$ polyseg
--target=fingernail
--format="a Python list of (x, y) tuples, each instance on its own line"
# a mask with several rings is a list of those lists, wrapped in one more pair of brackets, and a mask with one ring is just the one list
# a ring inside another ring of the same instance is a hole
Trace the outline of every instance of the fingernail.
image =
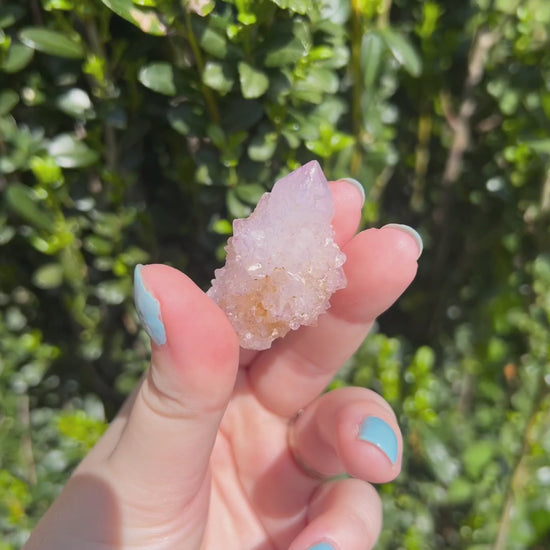
[(372, 415), (364, 420), (360, 428), (359, 439), (377, 446), (390, 460), (394, 465), (397, 459), (398, 444), (396, 435), (392, 428), (383, 420)]
[(309, 548), (308, 550), (334, 550), (333, 546), (325, 542), (321, 542), (323, 543), (319, 543)]
[(365, 191), (363, 186), (358, 180), (351, 178), (342, 178), (343, 180), (348, 182), (355, 186), (361, 194), (362, 198), (362, 205), (364, 204), (365, 200)]
[(402, 231), (408, 234), (414, 238), (417, 244), (419, 252), (418, 253), (417, 260), (421, 256), (423, 249), (423, 243), (422, 239), (420, 235), (416, 230), (409, 226), (404, 224), (391, 223), (383, 226), (383, 228), (388, 228), (388, 227), (397, 229)]
[(160, 304), (153, 294), (146, 289), (143, 282), (142, 273), (143, 265), (139, 264), (135, 267), (134, 276), (134, 299), (137, 312), (143, 326), (150, 337), (156, 345), (162, 345), (166, 343), (166, 334), (164, 325), (161, 318)]

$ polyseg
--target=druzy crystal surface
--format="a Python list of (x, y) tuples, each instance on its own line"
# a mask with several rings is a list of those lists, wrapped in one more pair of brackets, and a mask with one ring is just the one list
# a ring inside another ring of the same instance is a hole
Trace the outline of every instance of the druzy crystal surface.
[(225, 312), (237, 333), (243, 348), (261, 350), (269, 348), (274, 340), (303, 325), (314, 325), (319, 315), (328, 310), (331, 294), (347, 285), (342, 266), (346, 258), (334, 241), (334, 234), (331, 224), (334, 211), (332, 196), (326, 179), (318, 162), (312, 161), (299, 168), (277, 182), (271, 192), (263, 194), (254, 211), (248, 218), (235, 220), (233, 224), (233, 236), (228, 240), (225, 266), (215, 271), (215, 276), (208, 294)]

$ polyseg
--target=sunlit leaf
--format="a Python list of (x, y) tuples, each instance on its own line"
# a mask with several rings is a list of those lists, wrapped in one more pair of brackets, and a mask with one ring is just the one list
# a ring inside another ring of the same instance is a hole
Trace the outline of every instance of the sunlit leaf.
[(15, 73), (26, 67), (32, 59), (34, 54), (34, 50), (26, 45), (18, 43), (14, 43), (10, 47), (6, 56), (3, 62), (0, 66), (0, 70), (1, 70), (7, 73)]
[(76, 118), (89, 118), (93, 116), (93, 105), (89, 96), (85, 91), (79, 88), (72, 88), (57, 98), (56, 103), (60, 110)]
[(363, 36), (361, 46), (361, 66), (363, 74), (363, 78), (364, 84), (367, 89), (371, 89), (375, 83), (375, 82), (380, 70), (386, 48), (386, 45), (383, 39), (377, 31), (370, 31)]
[(0, 116), (3, 116), (10, 112), (19, 102), (19, 95), (14, 90), (8, 89), (0, 92)]
[(57, 263), (49, 263), (41, 266), (33, 275), (33, 284), (42, 289), (53, 289), (59, 287), (63, 281), (63, 270), (61, 265)]
[(78, 39), (69, 37), (63, 33), (44, 28), (36, 27), (28, 27), (20, 31), (19, 36), (20, 40), (28, 46), (44, 53), (61, 57), (78, 59), (84, 57), (85, 51), (82, 42)]
[(282, 67), (286, 65), (292, 65), (302, 58), (306, 53), (306, 49), (303, 43), (292, 35), (281, 35), (268, 38), (268, 40), (264, 45), (266, 52), (264, 63), (266, 67)]
[(234, 79), (231, 73), (229, 66), (220, 62), (213, 61), (209, 61), (205, 66), (202, 77), (204, 83), (211, 88), (223, 94), (229, 92), (232, 88), (234, 84)]
[(165, 35), (167, 32), (167, 27), (161, 20), (156, 11), (138, 8), (132, 0), (101, 0), (105, 5), (118, 15), (136, 26), (146, 33), (154, 35)]
[(253, 67), (249, 64), (245, 62), (239, 62), (238, 67), (241, 88), (243, 96), (247, 99), (251, 99), (259, 97), (265, 93), (269, 85), (269, 80), (266, 74), (262, 71)]
[(411, 76), (418, 77), (422, 71), (422, 60), (414, 47), (409, 40), (405, 36), (389, 28), (387, 28), (380, 31), (382, 37), (395, 58)]
[(49, 232), (53, 230), (55, 222), (51, 213), (44, 208), (38, 201), (36, 196), (28, 186), (18, 183), (12, 183), (5, 192), (8, 205), (15, 212), (31, 225)]
[(283, 9), (287, 9), (293, 12), (305, 15), (306, 14), (313, 12), (318, 8), (318, 2), (315, 0), (270, 0), (278, 6)]
[(172, 96), (176, 95), (181, 87), (182, 81), (182, 77), (178, 73), (174, 66), (167, 62), (155, 62), (141, 68), (139, 72), (138, 78), (141, 83), (148, 88), (154, 91), (165, 95)]
[(62, 168), (75, 168), (87, 166), (96, 162), (99, 157), (98, 153), (89, 147), (83, 142), (78, 140), (75, 136), (68, 134), (61, 134), (52, 140), (48, 147), (48, 152)]

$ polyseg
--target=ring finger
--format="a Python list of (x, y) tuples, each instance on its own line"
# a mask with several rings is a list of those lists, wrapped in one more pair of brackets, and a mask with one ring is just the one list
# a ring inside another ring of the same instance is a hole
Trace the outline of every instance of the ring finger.
[(289, 439), (297, 465), (307, 476), (316, 471), (319, 476), (330, 477), (346, 473), (350, 476), (374, 483), (388, 482), (397, 476), (401, 467), (402, 438), (394, 413), (390, 407), (381, 396), (367, 389), (349, 387), (336, 390), (323, 395), (306, 408), (290, 426), (291, 435)]

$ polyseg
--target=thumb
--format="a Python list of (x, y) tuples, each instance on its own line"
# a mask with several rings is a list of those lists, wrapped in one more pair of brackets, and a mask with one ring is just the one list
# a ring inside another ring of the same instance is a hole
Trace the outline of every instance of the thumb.
[(173, 505), (172, 511), (181, 510), (183, 504), (193, 499), (203, 484), (219, 424), (232, 393), (238, 366), (239, 345), (237, 337), (223, 312), (185, 275), (173, 268), (161, 265), (137, 266), (134, 279), (136, 307), (144, 327), (151, 338), (152, 352), (151, 366), (138, 392), (120, 439), (109, 460), (119, 480), (130, 484), (134, 495), (142, 495), (150, 509), (158, 500), (163, 510)]

